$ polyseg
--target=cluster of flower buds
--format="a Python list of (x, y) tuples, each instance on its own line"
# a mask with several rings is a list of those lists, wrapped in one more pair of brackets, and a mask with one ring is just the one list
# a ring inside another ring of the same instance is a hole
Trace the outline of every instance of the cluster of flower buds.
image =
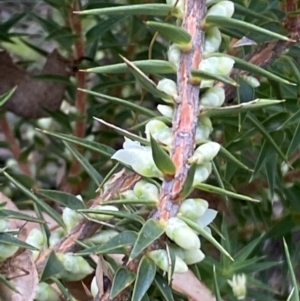
[[(176, 244), (171, 246), (171, 248), (174, 252), (176, 256), (174, 271), (176, 273), (182, 273), (186, 272), (188, 268), (187, 265), (195, 264), (203, 260), (205, 256), (200, 249), (201, 245), (200, 240), (198, 236), (199, 234), (187, 225), (180, 217), (185, 217), (196, 223), (205, 230), (210, 233), (208, 226), (216, 217), (217, 211), (208, 208), (208, 202), (202, 199), (190, 199), (183, 201), (179, 208), (179, 210), (176, 217), (172, 217), (167, 222), (162, 222), (164, 226), (166, 235)], [(167, 272), (170, 265), (169, 259), (170, 257), (166, 250), (155, 250), (148, 253), (148, 255), (160, 269)]]

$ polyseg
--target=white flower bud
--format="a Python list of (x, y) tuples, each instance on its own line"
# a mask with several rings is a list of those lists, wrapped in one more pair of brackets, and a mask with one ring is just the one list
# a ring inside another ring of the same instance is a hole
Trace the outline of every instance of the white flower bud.
[(176, 69), (178, 69), (180, 60), (180, 49), (177, 44), (171, 44), (169, 47), (167, 55), (168, 59), (168, 61), (176, 67)]
[(31, 230), (26, 240), (26, 244), (27, 243), (31, 245), (40, 250), (43, 248), (45, 240), (44, 241), (44, 237), (41, 231), (41, 230), (35, 228)]
[(48, 284), (44, 282), (40, 282), (38, 285), (38, 288), (34, 300), (39, 301), (47, 301), (51, 300), (52, 301), (57, 301), (61, 300), (59, 295), (55, 290), (55, 289)]
[(208, 179), (209, 175), (210, 175), (212, 170), (212, 166), (211, 162), (208, 162), (208, 163), (197, 166), (196, 169), (193, 182), (193, 186), (195, 186), (198, 184), (202, 183)]
[(63, 221), (65, 224), (68, 232), (70, 232), (79, 222), (83, 217), (83, 216), (74, 210), (73, 210), (69, 208), (64, 208), (62, 216)]
[(0, 233), (3, 232), (4, 232), (9, 228), (9, 224), (10, 224), (8, 220), (1, 218), (0, 221)]
[[(154, 250), (150, 252), (149, 251), (148, 255), (154, 262), (159, 268), (166, 272), (169, 270), (169, 262), (168, 255), (166, 250)], [(179, 257), (177, 255), (175, 258), (175, 263), (174, 272), (177, 273), (183, 273), (188, 271), (188, 268), (184, 261)]]
[(171, 107), (167, 105), (163, 105), (160, 104), (157, 106), (157, 110), (164, 116), (168, 118), (172, 119), (174, 114), (174, 109)]
[(194, 264), (202, 261), (205, 257), (204, 253), (199, 249), (193, 249), (191, 250), (184, 250), (184, 262), (188, 265)]
[[(108, 215), (100, 213), (89, 213), (88, 216), (94, 219), (101, 221), (105, 221), (109, 220), (113, 218), (113, 215)], [(95, 211), (99, 210), (104, 211), (119, 211), (119, 210), (116, 206), (108, 205), (97, 205), (90, 210), (95, 210)]]
[(90, 288), (92, 296), (95, 298), (99, 291), (99, 288), (98, 288), (96, 276), (94, 276), (92, 282), (91, 281), (91, 286)]
[(209, 136), (213, 130), (211, 121), (210, 120), (208, 117), (200, 117), (198, 120), (198, 124), (196, 128), (196, 132), (195, 139), (196, 145), (201, 144), (208, 140)]
[[(163, 143), (165, 144), (169, 144), (170, 142), (170, 140), (172, 140), (172, 133), (170, 128), (163, 122), (159, 120), (153, 119), (148, 122), (145, 127), (146, 138), (149, 142), (150, 140), (150, 136), (151, 136), (158, 141)], [(169, 143), (165, 143), (168, 142), (169, 142)]]
[(207, 15), (205, 16), (215, 16), (231, 18), (234, 12), (234, 3), (230, 1), (221, 1), (211, 7), (207, 12)]
[(200, 70), (211, 73), (222, 75), (228, 75), (231, 71), (235, 62), (232, 58), (226, 56), (222, 57), (217, 57), (213, 56), (205, 59), (200, 62), (198, 68)]
[(202, 164), (210, 161), (217, 155), (220, 149), (220, 144), (210, 141), (199, 146), (195, 151), (193, 155), (188, 161), (190, 163)]
[(254, 88), (256, 88), (260, 86), (260, 83), (255, 77), (251, 76), (244, 75), (240, 75), (243, 80), (249, 85)]
[(119, 195), (121, 199), (134, 200), (138, 200), (138, 197), (136, 195), (133, 190), (127, 190), (125, 191), (120, 193)]
[(208, 203), (206, 200), (202, 199), (194, 199), (190, 198), (183, 201), (179, 208), (177, 216), (183, 216), (192, 220), (196, 220), (203, 215), (208, 208)]
[(65, 236), (65, 232), (63, 228), (61, 227), (56, 230), (57, 231), (52, 232), (49, 238), (49, 246), (52, 248), (57, 243)]
[(221, 107), (225, 100), (225, 92), (223, 88), (216, 86), (213, 87), (208, 89), (202, 96), (200, 100), (201, 107), (202, 106), (206, 108)]
[(39, 118), (37, 121), (37, 123), (38, 127), (46, 130), (49, 130), (51, 127), (53, 120), (51, 117), (47, 117), (43, 118)]
[(184, 249), (199, 249), (200, 247), (200, 241), (196, 233), (184, 222), (178, 218), (176, 217), (171, 217), (167, 222), (165, 228), (166, 235), (172, 240), (179, 246)]
[(218, 60), (218, 65), (217, 72), (222, 75), (228, 75), (231, 71), (232, 70), (235, 63), (235, 62), (232, 58), (224, 56), (225, 57), (219, 57)]
[(232, 287), (232, 290), (234, 295), (238, 300), (242, 300), (245, 299), (247, 289), (246, 286), (246, 276), (247, 275), (243, 274), (238, 275), (234, 274), (232, 280), (227, 280), (228, 284)]
[(75, 256), (71, 253), (65, 253), (67, 254), (58, 253), (60, 254), (56, 254), (58, 258), (62, 263), (64, 265), (64, 269), (65, 269), (61, 274), (60, 272), (60, 276), (63, 280), (70, 281), (78, 281), (84, 278), (88, 275), (92, 273), (94, 270), (90, 267), (88, 263), (83, 257), (79, 256)]
[[(160, 80), (157, 85), (156, 87), (158, 90), (163, 92), (170, 96), (176, 101), (178, 98), (177, 84), (172, 80), (165, 78), (161, 80)], [(168, 99), (162, 99), (166, 101), (166, 102), (170, 102), (170, 100)]]
[(114, 230), (110, 229), (111, 230), (102, 230), (98, 233), (97, 233), (91, 237), (85, 240), (85, 243), (89, 244), (91, 243), (97, 245), (99, 245), (107, 242), (111, 239), (119, 234), (120, 233)]
[(136, 183), (133, 190), (138, 198), (141, 199), (145, 200), (158, 202), (159, 200), (159, 190), (157, 186), (144, 180), (141, 180)]
[(222, 41), (222, 38), (220, 30), (216, 27), (211, 27), (206, 31), (205, 36), (204, 51), (204, 55), (206, 55), (215, 52), (219, 49), (220, 46)]

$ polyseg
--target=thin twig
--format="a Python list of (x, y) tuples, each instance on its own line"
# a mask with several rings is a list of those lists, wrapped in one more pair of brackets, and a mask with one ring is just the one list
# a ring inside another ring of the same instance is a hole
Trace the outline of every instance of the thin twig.
[(14, 136), (9, 124), (5, 115), (4, 114), (1, 118), (0, 116), (0, 128), (2, 128), (2, 131), (6, 139), (6, 141), (15, 159), (18, 161), (20, 168), (24, 173), (30, 177), (31, 177), (31, 173), (29, 168), (28, 165), (23, 163), (19, 162), (19, 158), (21, 153), (18, 143)]

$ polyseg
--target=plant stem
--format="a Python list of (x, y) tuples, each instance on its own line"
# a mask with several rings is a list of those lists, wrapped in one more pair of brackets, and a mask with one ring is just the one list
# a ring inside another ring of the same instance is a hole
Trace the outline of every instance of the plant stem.
[[(20, 154), (21, 152), (17, 141), (14, 136), (12, 131), (6, 118), (5, 115), (4, 116), (0, 118), (0, 128), (2, 128), (2, 131), (5, 137), (9, 147), (14, 157), (17, 161), (19, 161)], [(28, 175), (30, 178), (31, 174), (30, 170), (27, 164), (22, 163), (18, 162), (20, 167), (24, 174)]]
[(200, 29), (200, 25), (205, 15), (206, 9), (205, 1), (193, 0), (185, 0), (185, 16), (181, 27), (186, 30), (192, 37), (192, 49), (187, 52), (181, 52), (179, 66), (177, 73), (177, 84), (179, 99), (175, 111), (173, 119), (173, 142), (171, 152), (171, 156), (176, 168), (176, 173), (173, 179), (169, 181), (165, 179), (162, 184), (160, 196), (160, 204), (158, 210), (152, 213), (153, 218), (167, 220), (176, 214), (181, 200), (179, 195), (182, 190), (189, 169), (188, 160), (193, 155), (195, 144), (195, 135), (197, 124), (197, 119), (199, 103), (199, 84), (193, 86), (189, 81), (189, 76), (192, 69), (197, 69), (202, 59), (202, 50), (205, 36), (203, 31)]

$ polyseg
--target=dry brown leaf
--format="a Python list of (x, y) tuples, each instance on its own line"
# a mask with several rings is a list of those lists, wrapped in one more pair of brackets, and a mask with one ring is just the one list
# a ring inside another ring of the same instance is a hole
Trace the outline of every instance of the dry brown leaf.
[(33, 301), (35, 297), (39, 282), (38, 275), (35, 265), (33, 261), (31, 253), (29, 250), (26, 250), (21, 253), (8, 259), (1, 266), (2, 270), (5, 264), (5, 272), (3, 273), (6, 277), (15, 287), (19, 293), (14, 292), (2, 283), (0, 283), (0, 301)]
[(189, 301), (213, 301), (217, 300), (215, 298), (210, 291), (201, 281), (197, 279), (195, 275), (189, 270), (188, 272), (181, 274), (174, 274), (173, 279), (172, 285), (173, 289), (183, 294), (187, 297)]
[[(51, 111), (55, 111), (59, 109), (62, 102), (66, 86), (64, 84), (52, 81), (48, 81), (31, 78), (29, 74), (14, 63), (7, 51), (0, 51), (0, 95), (6, 93), (17, 85), (17, 89), (9, 100), (5, 104), (3, 108), (14, 113), (19, 116), (26, 118), (38, 118), (48, 116), (43, 107)], [(50, 74), (64, 76), (68, 75), (67, 67), (70, 63), (60, 55), (57, 50), (54, 50), (48, 57), (46, 62), (39, 75)]]

